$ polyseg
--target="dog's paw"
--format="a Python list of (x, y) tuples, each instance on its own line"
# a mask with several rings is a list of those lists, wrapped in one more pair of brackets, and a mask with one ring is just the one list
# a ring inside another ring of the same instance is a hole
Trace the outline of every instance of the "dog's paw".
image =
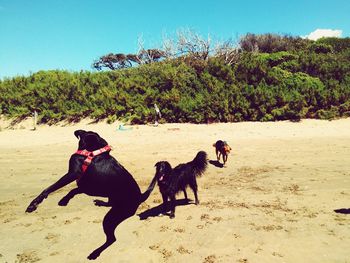
[(59, 207), (60, 206), (67, 206), (68, 202), (68, 200), (62, 199), (58, 202)]
[(165, 212), (161, 212), (163, 213), (159, 213), (158, 216), (158, 217), (162, 217), (168, 214)]
[(25, 212), (30, 213), (36, 210), (38, 205), (39, 204), (35, 204), (31, 203), (27, 208)]
[(87, 257), (89, 260), (94, 260), (100, 255), (94, 255), (96, 254), (92, 253)]
[(175, 214), (170, 214), (169, 218), (170, 216), (170, 219), (174, 219), (175, 218)]
[(108, 202), (106, 202), (102, 200), (95, 199), (94, 202), (95, 205), (101, 207), (102, 206), (107, 207), (112, 205)]
[(87, 258), (90, 260), (94, 260), (98, 257), (100, 256), (100, 252), (96, 251), (92, 252)]
[(47, 194), (44, 192), (43, 192), (30, 203), (26, 210), (26, 212), (30, 213), (36, 210), (38, 206), (43, 200), (47, 198), (48, 194)]

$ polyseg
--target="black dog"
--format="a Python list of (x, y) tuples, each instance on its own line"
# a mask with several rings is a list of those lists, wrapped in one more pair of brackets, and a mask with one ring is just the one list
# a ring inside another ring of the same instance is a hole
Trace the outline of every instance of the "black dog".
[(200, 151), (192, 161), (184, 164), (180, 164), (173, 169), (170, 164), (166, 161), (157, 162), (155, 165), (156, 169), (155, 177), (157, 178), (159, 188), (162, 195), (163, 203), (163, 208), (164, 214), (167, 210), (167, 202), (170, 198), (171, 209), (170, 218), (175, 218), (175, 198), (176, 194), (183, 190), (185, 198), (188, 202), (188, 199), (186, 191), (186, 187), (189, 186), (193, 190), (195, 198), (195, 205), (199, 204), (197, 192), (197, 186), (196, 177), (202, 175), (205, 171), (207, 167), (207, 155), (205, 151)]
[(217, 159), (218, 163), (220, 160), (221, 154), (222, 156), (224, 166), (227, 161), (228, 155), (232, 149), (231, 148), (227, 143), (226, 141), (218, 140), (213, 146), (215, 147), (216, 157), (217, 155)]
[(121, 164), (109, 154), (110, 148), (105, 140), (96, 133), (90, 131), (78, 130), (73, 133), (79, 140), (78, 151), (72, 155), (69, 161), (69, 169), (67, 174), (46, 189), (37, 197), (32, 201), (25, 212), (33, 212), (42, 201), (51, 193), (69, 184), (76, 180), (78, 187), (72, 190), (58, 202), (60, 206), (66, 206), (71, 198), (77, 194), (84, 193), (91, 196), (109, 197), (107, 202), (95, 200), (96, 205), (111, 206), (111, 208), (104, 218), (103, 223), (103, 228), (106, 235), (106, 242), (101, 246), (94, 250), (88, 257), (88, 259), (96, 259), (100, 254), (104, 250), (116, 241), (114, 231), (119, 224), (128, 218), (134, 215), (139, 205), (148, 198), (156, 183), (156, 179), (154, 178), (145, 193), (141, 193), (140, 189), (133, 177)]

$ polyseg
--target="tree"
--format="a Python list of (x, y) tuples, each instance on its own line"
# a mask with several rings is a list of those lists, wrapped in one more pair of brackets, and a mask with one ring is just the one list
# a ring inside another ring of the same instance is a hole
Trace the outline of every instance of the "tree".
[(257, 35), (249, 33), (240, 39), (239, 43), (240, 47), (243, 51), (252, 52), (257, 52), (270, 53), (282, 51), (290, 51), (295, 50), (302, 49), (306, 47), (308, 43), (312, 42), (311, 40), (303, 39), (300, 37), (296, 37), (285, 35), (283, 36), (275, 34), (270, 34), (272, 33)]
[(224, 64), (231, 65), (235, 64), (239, 61), (241, 53), (239, 49), (233, 44), (231, 40), (221, 43), (217, 44), (217, 45), (214, 51), (214, 57), (216, 57), (221, 59), (226, 63)]
[(92, 65), (94, 69), (101, 70), (103, 68), (107, 68), (113, 70), (127, 68), (131, 67), (135, 64), (147, 64), (158, 61), (165, 57), (165, 52), (161, 50), (157, 49), (141, 49), (138, 54), (127, 54), (127, 55), (120, 53), (116, 54), (110, 53), (106, 55), (102, 56), (96, 61)]
[(100, 70), (104, 67), (108, 68), (112, 70), (124, 68), (131, 67), (132, 65), (130, 61), (126, 55), (121, 53), (116, 54), (110, 53), (109, 54), (102, 56), (99, 59), (93, 63), (93, 67), (98, 70)]
[(192, 58), (200, 60), (205, 60), (203, 61), (208, 60), (211, 49), (211, 40), (209, 34), (206, 39), (204, 38), (200, 35), (192, 30), (186, 29), (188, 30), (183, 30), (178, 32), (177, 35), (177, 48), (180, 54), (183, 55), (187, 55), (191, 57)]
[(166, 57), (166, 53), (163, 51), (159, 49), (141, 49), (138, 54), (137, 57), (140, 62), (139, 64), (148, 64), (154, 62), (156, 62)]

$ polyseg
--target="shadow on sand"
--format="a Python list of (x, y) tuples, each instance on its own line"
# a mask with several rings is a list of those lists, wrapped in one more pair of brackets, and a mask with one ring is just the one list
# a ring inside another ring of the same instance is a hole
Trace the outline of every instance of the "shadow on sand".
[(339, 209), (335, 209), (334, 212), (342, 214), (350, 214), (350, 208), (343, 208)]
[(223, 164), (218, 161), (214, 160), (209, 160), (209, 163), (219, 168), (223, 168), (225, 166)]
[[(140, 219), (140, 220), (144, 220), (150, 217), (157, 217), (162, 214), (163, 210), (163, 204), (161, 204), (157, 206), (149, 209), (139, 214), (138, 215)], [(175, 206), (182, 206), (194, 204), (195, 203), (191, 202), (193, 200), (187, 199), (189, 200), (184, 199), (180, 199), (175, 201)], [(170, 210), (170, 206), (168, 202), (167, 212)], [(168, 213), (164, 214), (168, 216), (171, 215)]]

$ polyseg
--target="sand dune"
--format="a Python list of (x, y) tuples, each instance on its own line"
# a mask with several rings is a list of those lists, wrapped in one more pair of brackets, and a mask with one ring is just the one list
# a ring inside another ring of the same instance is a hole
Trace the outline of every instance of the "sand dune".
[[(101, 221), (109, 208), (93, 206), (93, 197), (78, 194), (66, 207), (59, 207), (57, 203), (74, 185), (66, 187), (49, 196), (34, 213), (28, 215), (24, 212), (30, 201), (46, 187), (66, 173), (69, 156), (77, 149), (77, 140), (72, 133), (77, 129), (95, 130), (114, 147), (111, 154), (131, 172), (144, 192), (154, 174), (154, 163), (165, 159), (173, 165), (191, 160), (199, 150), (206, 150), (211, 160), (216, 160), (212, 144), (218, 139), (227, 140), (233, 149), (225, 169), (210, 165), (206, 173), (198, 180), (200, 205), (185, 204), (180, 194), (175, 219), (157, 216), (161, 199), (158, 189), (153, 192), (148, 200), (139, 207), (137, 214), (121, 224), (116, 230), (117, 242), (102, 253), (96, 262), (310, 262), (350, 262), (350, 215), (345, 213), (335, 213), (335, 209), (350, 208), (350, 119), (332, 121), (305, 120), (298, 123), (287, 122), (265, 123), (240, 123), (201, 125), (183, 124), (164, 124), (157, 127), (147, 126), (134, 126), (128, 131), (117, 130), (118, 124), (109, 125), (104, 123), (90, 124), (86, 121), (75, 125), (55, 126), (39, 126), (36, 131), (32, 131), (30, 122), (20, 124), (13, 130), (5, 129), (6, 123), (0, 122), (0, 174), (1, 178), (0, 193), (0, 262), (87, 262), (86, 256), (104, 241)], [(193, 199), (192, 191), (188, 191), (189, 197)]]

